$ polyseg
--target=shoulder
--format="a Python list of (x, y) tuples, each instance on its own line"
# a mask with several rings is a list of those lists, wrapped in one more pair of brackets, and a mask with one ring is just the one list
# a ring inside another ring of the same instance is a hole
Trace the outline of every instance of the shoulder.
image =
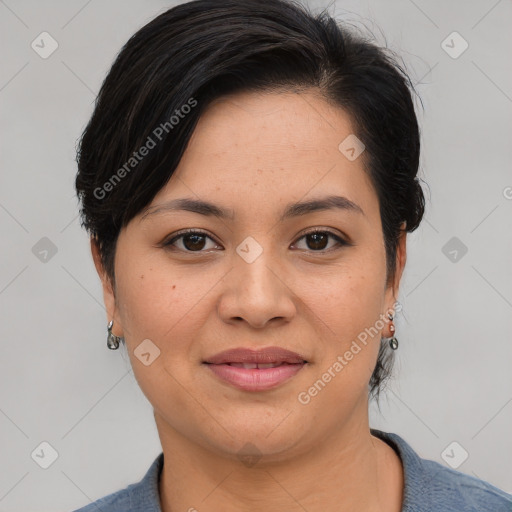
[(160, 506), (158, 484), (160, 473), (163, 466), (163, 453), (161, 452), (151, 465), (142, 479), (138, 483), (133, 483), (122, 489), (101, 498), (81, 508), (74, 511), (75, 512), (114, 512), (161, 512)]
[(130, 502), (130, 485), (126, 488), (101, 498), (81, 508), (74, 511), (75, 512), (96, 512), (100, 511), (105, 512), (124, 512), (132, 510)]
[(422, 459), (426, 474), (428, 478), (427, 482), (433, 499), (437, 502), (450, 504), (452, 508), (443, 510), (464, 510), (470, 512), (512, 512), (512, 495), (507, 493), (485, 481), (446, 467), (435, 461)]
[(447, 467), (435, 461), (421, 458), (404, 439), (396, 434), (371, 429), (371, 433), (389, 444), (398, 454), (401, 458), (404, 470), (404, 491), (402, 512), (475, 512), (512, 512), (512, 495), (507, 493), (485, 481)]

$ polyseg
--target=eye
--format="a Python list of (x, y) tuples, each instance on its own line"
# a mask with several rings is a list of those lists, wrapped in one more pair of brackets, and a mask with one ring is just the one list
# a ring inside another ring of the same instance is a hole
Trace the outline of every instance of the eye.
[(346, 246), (350, 244), (344, 240), (339, 236), (328, 230), (322, 230), (316, 229), (306, 233), (298, 239), (301, 240), (306, 238), (306, 250), (311, 250), (314, 252), (327, 252), (334, 248), (332, 247), (325, 249), (328, 244), (328, 239), (331, 238), (335, 240), (339, 246)]
[[(207, 252), (203, 250), (206, 244), (206, 238), (214, 242), (214, 241), (207, 233), (196, 229), (189, 229), (175, 234), (170, 240), (163, 243), (164, 247), (171, 247), (173, 246), (184, 252)], [(175, 245), (178, 240), (182, 246), (180, 248)], [(215, 244), (217, 246), (216, 241)]]
[[(174, 248), (184, 252), (206, 252), (207, 250), (220, 246), (206, 232), (195, 229), (189, 229), (177, 233), (170, 239), (162, 244), (165, 247)], [(329, 238), (333, 239), (339, 247), (351, 245), (339, 236), (328, 230), (315, 229), (302, 235), (298, 240), (306, 239), (306, 246), (305, 250), (309, 250), (313, 252), (328, 252), (336, 247), (336, 245), (327, 248)], [(207, 240), (214, 242), (214, 246), (209, 248), (207, 246)]]

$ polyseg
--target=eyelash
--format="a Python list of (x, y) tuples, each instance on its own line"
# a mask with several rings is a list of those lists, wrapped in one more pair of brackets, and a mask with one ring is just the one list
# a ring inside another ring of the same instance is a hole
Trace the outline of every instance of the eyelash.
[[(320, 229), (316, 228), (301, 235), (297, 240), (298, 241), (309, 235), (320, 234), (325, 234), (337, 241), (338, 247), (333, 247), (326, 249), (314, 251), (315, 250), (309, 250), (310, 252), (315, 253), (324, 254), (341, 248), (344, 246), (348, 246), (352, 245), (338, 235), (331, 231), (326, 229)], [(184, 236), (192, 234), (197, 235), (201, 235), (211, 239), (213, 242), (217, 243), (208, 233), (199, 229), (186, 229), (188, 230), (181, 231), (175, 234), (170, 240), (163, 243), (163, 247), (171, 247), (178, 240), (183, 238)], [(177, 249), (183, 252), (190, 253), (190, 254), (206, 252), (208, 251), (192, 251)]]

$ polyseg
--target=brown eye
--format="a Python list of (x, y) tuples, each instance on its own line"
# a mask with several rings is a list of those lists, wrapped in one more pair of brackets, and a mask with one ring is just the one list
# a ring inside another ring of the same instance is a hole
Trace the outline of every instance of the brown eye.
[[(334, 246), (328, 247), (329, 242), (330, 238), (335, 240), (338, 246), (350, 245), (340, 237), (333, 233), (329, 231), (321, 230), (315, 230), (310, 232), (303, 235), (299, 240), (306, 239), (306, 249), (315, 252), (329, 251)], [(337, 245), (335, 243), (334, 247)]]
[[(212, 238), (208, 236), (205, 232), (194, 230), (188, 230), (178, 234), (168, 241), (164, 243), (164, 247), (172, 247), (185, 252), (206, 252), (204, 250), (207, 245), (207, 240), (214, 242)], [(176, 241), (181, 243), (181, 247), (176, 245)], [(217, 246), (216, 242), (213, 247)]]
[(309, 248), (316, 250), (321, 250), (325, 249), (328, 243), (329, 235), (325, 233), (320, 233), (316, 232), (307, 235), (306, 238), (307, 242)]

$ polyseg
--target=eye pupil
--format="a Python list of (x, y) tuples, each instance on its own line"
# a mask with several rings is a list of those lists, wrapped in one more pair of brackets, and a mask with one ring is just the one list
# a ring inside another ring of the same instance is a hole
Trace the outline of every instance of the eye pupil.
[(315, 233), (312, 233), (307, 236), (313, 239), (313, 244), (308, 243), (308, 247), (311, 249), (324, 249), (326, 246), (326, 242), (328, 238), (328, 236), (324, 233), (319, 232)]
[[(201, 250), (204, 246), (204, 241), (205, 237), (204, 235), (194, 234), (188, 234), (183, 236), (183, 243), (186, 248), (192, 250)], [(188, 244), (187, 241), (192, 239), (193, 240), (192, 245)], [(202, 244), (200, 241), (198, 244), (198, 239), (202, 239)]]

